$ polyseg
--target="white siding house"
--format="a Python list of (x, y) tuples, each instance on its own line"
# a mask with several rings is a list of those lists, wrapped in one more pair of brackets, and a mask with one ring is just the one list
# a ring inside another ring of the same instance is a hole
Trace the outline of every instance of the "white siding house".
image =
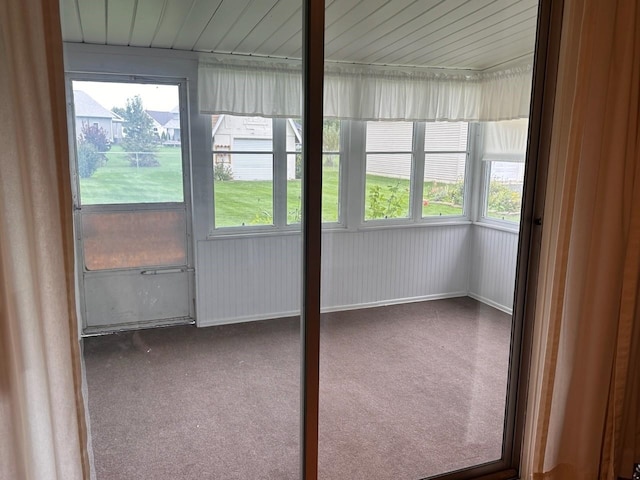
[[(272, 180), (273, 174), (273, 123), (271, 119), (262, 117), (245, 117), (229, 115), (212, 116), (212, 131), (214, 155), (214, 163), (218, 164), (222, 163), (228, 164), (231, 169), (234, 180)], [(300, 135), (293, 121), (286, 120), (286, 151), (293, 153), (287, 156), (287, 179), (295, 179), (295, 154), (301, 142)], [(223, 152), (236, 152), (227, 154)]]
[(110, 141), (116, 143), (122, 138), (122, 127), (123, 119), (116, 114), (105, 108), (90, 96), (86, 93), (80, 90), (74, 90), (75, 126), (76, 137), (79, 137), (85, 124), (97, 126), (103, 129), (106, 133)]
[[(367, 157), (367, 174), (397, 178), (410, 179), (412, 158), (410, 153), (412, 149), (413, 125), (407, 122), (368, 122), (366, 143)], [(424, 150), (426, 152), (424, 180), (449, 183), (462, 180), (465, 174), (466, 154), (457, 152), (464, 152), (468, 151), (467, 142), (467, 136), (468, 126), (466, 122), (430, 122), (426, 123)]]

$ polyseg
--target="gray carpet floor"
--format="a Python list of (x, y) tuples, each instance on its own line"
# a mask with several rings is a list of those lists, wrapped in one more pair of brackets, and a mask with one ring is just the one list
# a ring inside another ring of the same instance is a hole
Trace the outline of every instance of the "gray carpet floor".
[[(84, 354), (95, 465), (98, 480), (137, 479), (295, 479), (299, 477), (300, 329), (297, 317), (199, 329), (191, 326), (144, 330), (84, 339)], [(417, 479), (498, 459), (501, 453), (511, 317), (468, 297), (325, 314), (322, 323), (319, 441), (319, 478), (323, 480), (364, 480)]]

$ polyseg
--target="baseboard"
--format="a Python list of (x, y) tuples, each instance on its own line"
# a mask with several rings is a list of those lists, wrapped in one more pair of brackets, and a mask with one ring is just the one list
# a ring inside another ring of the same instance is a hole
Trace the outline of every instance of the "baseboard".
[[(453, 292), (455, 293), (437, 294), (384, 300), (380, 301), (357, 304), (339, 305), (322, 308), (321, 312), (326, 313), (379, 307), (436, 300), (463, 297), (468, 296), (467, 292)], [(265, 314), (260, 314), (231, 318), (213, 320), (211, 319), (198, 320), (196, 323), (198, 327), (204, 327), (220, 325), (225, 325), (255, 321), (268, 320), (272, 319), (294, 317), (299, 315), (300, 311), (284, 311)]]
[(508, 307), (498, 303), (485, 297), (481, 296), (471, 292), (467, 292), (467, 296), (499, 310), (506, 313), (510, 315), (512, 314), (512, 307)]

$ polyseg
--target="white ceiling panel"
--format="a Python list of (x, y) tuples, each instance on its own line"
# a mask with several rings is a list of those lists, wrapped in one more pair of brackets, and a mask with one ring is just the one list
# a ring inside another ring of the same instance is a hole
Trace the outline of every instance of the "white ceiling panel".
[(301, 24), (301, 0), (279, 0), (275, 5), (260, 21), (243, 39), (235, 49), (235, 53), (249, 54), (256, 53), (261, 46), (274, 34), (274, 25), (283, 24), (289, 21), (294, 25), (297, 17), (298, 26)]
[(325, 56), (330, 57), (337, 54), (348, 55), (353, 53), (367, 44), (369, 38), (377, 38), (385, 33), (402, 25), (424, 10), (425, 3), (432, 5), (438, 4), (440, 0), (426, 0), (419, 2), (412, 0), (397, 0), (392, 4), (388, 2), (367, 18), (353, 26), (348, 30), (338, 35), (327, 30), (325, 37)]
[(150, 45), (155, 48), (172, 48), (180, 31), (181, 31), (189, 13), (194, 3), (194, 0), (165, 0), (157, 29)]
[(530, 51), (521, 56), (526, 56), (531, 54), (531, 46), (535, 37), (535, 29), (528, 29), (520, 32), (511, 36), (507, 39), (502, 38), (489, 43), (482, 42), (475, 46), (464, 51), (459, 51), (456, 56), (451, 56), (441, 62), (442, 66), (447, 67), (453, 67), (460, 64), (481, 65), (478, 69), (482, 70), (491, 68), (497, 65), (492, 62), (489, 64), (486, 59), (491, 57), (503, 57), (513, 59), (519, 58), (517, 55), (528, 47)]
[(238, 18), (237, 22), (232, 26), (222, 40), (216, 45), (215, 50), (219, 52), (236, 52), (238, 46), (269, 13), (274, 7), (278, 3), (277, 0), (254, 0), (245, 10), (244, 14)]
[(181, 29), (177, 34), (176, 39), (172, 48), (179, 50), (193, 50), (194, 46), (200, 37), (203, 31), (209, 23), (222, 2), (222, 0), (196, 0), (190, 7), (185, 21)]
[[(106, 42), (106, 5), (105, 0), (78, 0), (78, 9), (80, 16), (80, 20), (82, 28), (84, 42), (101, 44)], [(65, 37), (63, 31), (63, 39)]]
[(289, 17), (281, 24), (277, 21), (276, 22), (277, 27), (273, 29), (272, 33), (261, 45), (257, 45), (254, 51), (260, 55), (269, 55), (274, 56), (278, 55), (279, 48), (289, 40), (297, 35), (300, 35), (302, 23), (302, 9), (300, 7)]
[[(414, 46), (427, 34), (461, 17), (474, 10), (473, 4), (463, 0), (449, 0), (445, 2), (441, 2), (412, 19), (400, 27), (389, 31), (380, 37), (370, 39), (370, 47), (354, 54), (360, 57), (364, 63), (396, 63), (389, 59), (393, 58), (393, 54), (398, 52), (405, 48)], [(386, 57), (386, 60), (379, 60)]]
[(225, 35), (232, 30), (240, 19), (247, 14), (248, 8), (252, 2), (249, 0), (223, 0), (221, 4), (214, 14), (195, 46), (195, 50), (202, 51), (217, 51), (216, 48)]
[(66, 41), (79, 43), (83, 41), (83, 37), (77, 2), (74, 0), (61, 0), (60, 4), (61, 16), (61, 26), (64, 37)]
[(129, 45), (131, 34), (133, 27), (136, 3), (129, 0), (107, 0), (107, 20), (106, 24), (107, 32), (107, 44), (114, 45)]
[[(449, 32), (439, 32), (439, 38), (426, 37), (419, 48), (414, 48), (412, 52), (407, 51), (404, 55), (394, 59), (400, 63), (417, 64), (434, 62), (436, 58), (449, 54), (454, 54), (459, 51), (464, 51), (478, 42), (489, 40), (505, 40), (515, 33), (530, 28), (535, 22), (537, 11), (534, 9), (519, 13), (507, 19), (496, 21), (496, 17), (491, 17), (461, 30), (459, 29)], [(533, 40), (531, 46), (533, 47)]]
[[(326, 0), (326, 56), (328, 60), (348, 63), (458, 68), (484, 70), (531, 55), (535, 37), (537, 0)], [(61, 24), (65, 41), (134, 46), (283, 58), (300, 58), (302, 43), (302, 0), (61, 0)]]
[(155, 0), (137, 0), (137, 7), (135, 11), (134, 23), (129, 44), (130, 46), (141, 47), (150, 47), (161, 18), (164, 6), (164, 2), (158, 2)]

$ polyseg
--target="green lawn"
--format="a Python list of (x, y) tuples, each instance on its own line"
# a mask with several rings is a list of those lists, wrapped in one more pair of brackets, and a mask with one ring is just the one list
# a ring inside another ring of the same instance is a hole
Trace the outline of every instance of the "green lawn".
[(182, 171), (182, 165), (180, 148), (170, 147), (159, 147), (156, 153), (160, 166), (154, 167), (132, 167), (127, 154), (123, 152), (121, 147), (114, 145), (106, 155), (108, 160), (104, 166), (98, 168), (96, 172), (89, 178), (80, 178), (80, 194), (82, 204), (143, 203), (168, 202), (183, 202)]
[[(157, 157), (160, 163), (158, 167), (132, 167), (127, 154), (115, 144), (107, 155), (108, 161), (89, 178), (80, 179), (81, 200), (84, 205), (93, 204), (173, 202), (183, 201), (181, 158), (179, 148), (161, 147), (157, 149)], [(216, 227), (231, 226), (273, 224), (272, 181), (233, 181), (216, 181), (214, 185)], [(409, 212), (409, 180), (367, 175), (366, 182), (365, 219), (385, 218), (385, 214), (379, 211), (392, 212), (386, 217), (393, 218), (407, 217)], [(323, 222), (338, 222), (339, 193), (338, 166), (324, 167), (323, 178)], [(437, 192), (446, 186), (425, 183), (427, 205), (423, 206), (423, 216), (462, 215), (462, 207), (445, 201), (439, 201), (428, 196), (438, 197)], [(299, 222), (301, 206), (301, 180), (288, 180), (287, 185), (287, 216), (289, 224)], [(377, 215), (373, 210), (372, 192), (376, 188), (379, 194)], [(388, 210), (390, 204), (395, 206)]]

